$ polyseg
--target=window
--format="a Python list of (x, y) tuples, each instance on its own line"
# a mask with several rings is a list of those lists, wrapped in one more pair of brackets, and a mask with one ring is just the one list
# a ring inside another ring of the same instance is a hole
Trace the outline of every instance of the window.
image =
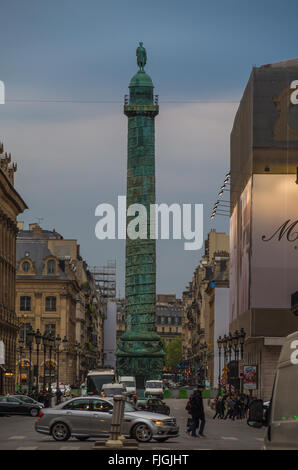
[(31, 329), (31, 324), (29, 323), (23, 323), (21, 327), (19, 332), (19, 336), (20, 338), (24, 343), (27, 347), (29, 345), (28, 341), (28, 337), (27, 335), (28, 333)]
[(21, 402), (21, 401), (17, 399), (12, 397), (8, 397), (7, 400), (9, 403), (13, 403), (20, 404)]
[(109, 403), (105, 401), (97, 399), (98, 400), (93, 400), (93, 410), (99, 412), (107, 412), (113, 409), (113, 406)]
[(20, 299), (20, 311), (31, 311), (31, 297), (29, 296), (21, 296)]
[(56, 297), (51, 296), (47, 296), (49, 297), (46, 297), (45, 308), (46, 311), (56, 311)]
[(26, 261), (22, 263), (22, 270), (27, 273), (28, 271), (29, 273), (30, 267), (30, 263), (27, 261)]
[(47, 263), (47, 273), (50, 274), (55, 274), (56, 272), (56, 264), (54, 260), (49, 260)]
[(91, 400), (85, 399), (78, 399), (70, 402), (62, 408), (65, 409), (67, 409), (81, 411), (89, 411), (91, 407)]

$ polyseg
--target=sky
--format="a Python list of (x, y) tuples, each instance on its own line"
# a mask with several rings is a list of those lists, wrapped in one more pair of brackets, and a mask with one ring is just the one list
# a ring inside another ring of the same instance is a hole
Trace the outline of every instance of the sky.
[[(0, 79), (5, 83), (6, 101), (0, 108), (0, 139), (18, 166), (14, 184), (30, 209), (18, 218), (27, 224), (39, 221), (44, 229), (55, 229), (66, 238), (76, 238), (81, 247), (81, 254), (90, 266), (103, 265), (109, 260), (117, 260), (117, 295), (124, 296), (125, 262), (125, 242), (121, 240), (98, 240), (95, 236), (95, 209), (98, 204), (106, 202), (116, 205), (118, 195), (126, 195), (127, 119), (123, 114), (123, 96), (128, 93), (128, 83), (137, 70), (135, 51), (139, 41), (143, 41), (147, 54), (146, 70), (152, 79), (160, 102), (160, 114), (156, 118), (156, 195), (158, 203), (204, 204), (204, 237), (212, 228), (229, 233), (228, 218), (217, 216), (211, 223), (210, 215), (220, 187), (229, 168), (230, 134), (238, 105), (253, 67), (297, 57), (297, 25), (298, 3), (294, 1), (258, 0), (244, 1), (158, 0), (145, 1), (57, 0), (0, 0), (1, 30), (0, 53)], [(184, 240), (159, 240), (157, 244), (157, 293), (174, 293), (180, 298), (204, 251), (184, 251)]]

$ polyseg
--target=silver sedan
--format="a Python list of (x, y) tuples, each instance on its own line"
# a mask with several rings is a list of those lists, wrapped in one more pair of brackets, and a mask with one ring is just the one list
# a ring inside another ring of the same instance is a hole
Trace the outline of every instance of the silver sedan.
[[(85, 440), (91, 437), (102, 437), (109, 436), (113, 410), (113, 399), (107, 399), (97, 396), (75, 398), (54, 407), (42, 409), (35, 426), (35, 430), (40, 433), (51, 435), (56, 441), (65, 441), (73, 436), (80, 440)], [(162, 414), (136, 410), (132, 404), (126, 402), (125, 407), (122, 434), (127, 437), (134, 438), (140, 442), (148, 442), (152, 439), (163, 442), (170, 438), (178, 437), (179, 431), (175, 418)]]

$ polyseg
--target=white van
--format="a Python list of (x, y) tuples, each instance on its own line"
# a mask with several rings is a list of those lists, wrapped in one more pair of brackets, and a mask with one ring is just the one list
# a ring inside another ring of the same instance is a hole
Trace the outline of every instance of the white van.
[(265, 436), (264, 449), (269, 450), (298, 450), (298, 331), (287, 337), (281, 351), (278, 363), (269, 411), (268, 422), (268, 427)]
[(102, 386), (101, 395), (103, 398), (107, 397), (111, 397), (115, 395), (121, 395), (126, 392), (126, 388), (125, 385), (118, 383), (109, 383), (107, 384), (103, 384)]
[[(278, 362), (273, 388), (272, 395), (265, 423), (267, 429), (264, 438), (264, 450), (298, 450), (298, 331), (286, 337), (285, 342), (282, 348)], [(260, 417), (257, 422), (248, 420), (248, 424), (255, 427), (264, 424)]]
[(145, 387), (145, 391), (144, 393), (145, 397), (157, 397), (163, 399), (163, 385), (164, 385), (162, 380), (149, 380), (151, 381), (146, 381)]
[(121, 383), (126, 386), (126, 390), (129, 394), (136, 395), (136, 382), (135, 377), (131, 376), (120, 376), (119, 379), (119, 383)]

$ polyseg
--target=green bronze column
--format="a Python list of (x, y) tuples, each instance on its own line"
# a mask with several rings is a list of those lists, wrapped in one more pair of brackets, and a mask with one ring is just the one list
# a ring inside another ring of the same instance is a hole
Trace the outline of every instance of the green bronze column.
[[(147, 209), (147, 238), (126, 239), (126, 277), (125, 282), (126, 320), (126, 331), (118, 342), (117, 357), (117, 373), (121, 376), (135, 376), (137, 380), (137, 388), (143, 388), (145, 380), (161, 378), (164, 356), (160, 337), (156, 332), (156, 239), (150, 239), (150, 205), (155, 203), (155, 138), (154, 119), (159, 111), (157, 100), (153, 96), (153, 84), (151, 78), (145, 73), (144, 68), (146, 61), (146, 52), (141, 42), (137, 52), (137, 62), (140, 70), (132, 77), (129, 87), (130, 94), (124, 105), (124, 113), (128, 118), (128, 151), (127, 174), (127, 208), (133, 204), (141, 204)], [(137, 216), (127, 217), (126, 225)]]

